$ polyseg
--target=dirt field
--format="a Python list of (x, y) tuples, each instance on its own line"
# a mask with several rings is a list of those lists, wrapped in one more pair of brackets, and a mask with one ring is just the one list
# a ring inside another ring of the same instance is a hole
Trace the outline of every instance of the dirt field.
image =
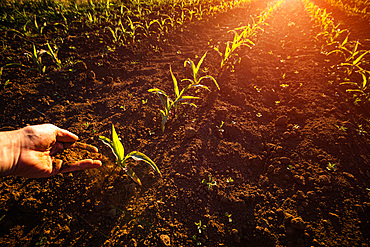
[[(232, 41), (234, 34), (228, 31), (253, 22), (250, 16), (255, 16), (267, 9), (268, 1), (255, 1), (244, 6), (197, 21), (187, 22), (181, 28), (171, 31), (160, 41), (149, 37), (133, 44), (118, 47), (113, 51), (107, 51), (106, 46), (111, 44), (109, 33), (102, 30), (73, 30), (65, 36), (59, 52), (62, 62), (71, 57), (81, 61), (64, 70), (58, 71), (48, 68), (45, 74), (16, 67), (4, 71), (3, 77), (11, 82), (0, 90), (0, 130), (11, 130), (34, 124), (51, 123), (76, 133), (82, 141), (97, 146), (102, 154), (103, 168), (61, 175), (46, 179), (29, 179), (17, 177), (5, 177), (0, 179), (0, 246), (7, 246), (290, 246), (370, 246), (370, 170), (370, 117), (369, 104), (354, 105), (352, 98), (337, 81), (341, 74), (333, 73), (333, 61), (320, 52), (322, 44), (314, 38), (319, 31), (312, 21), (301, 1), (285, 0), (269, 17), (257, 36), (251, 49), (244, 47), (239, 51), (241, 59), (234, 72), (227, 71), (218, 77), (219, 91), (211, 80), (203, 81), (212, 91), (201, 90), (196, 94), (202, 99), (194, 101), (199, 107), (180, 106), (176, 118), (169, 119), (162, 134), (159, 97), (147, 91), (155, 87), (174, 95), (170, 66), (182, 89), (186, 84), (179, 79), (192, 77), (190, 67), (184, 67), (184, 62), (189, 58), (196, 62), (207, 52), (201, 71), (217, 77), (220, 65), (220, 56), (211, 46)], [(110, 137), (113, 123), (127, 152), (137, 150), (146, 154), (154, 160), (162, 173), (161, 178), (144, 163), (130, 163), (142, 181), (142, 186), (137, 185), (121, 170), (115, 168), (114, 157), (109, 148), (98, 139), (99, 134)], [(370, 50), (370, 25), (368, 20), (344, 15), (340, 10), (317, 0), (316, 4), (332, 12), (335, 21), (351, 31), (352, 39), (360, 41), (364, 50)], [(7, 63), (7, 58), (30, 65), (23, 53), (30, 49), (30, 43), (8, 31), (3, 38), (13, 50), (3, 51), (0, 56), (1, 65)], [(78, 159), (82, 155), (72, 150), (61, 155)]]

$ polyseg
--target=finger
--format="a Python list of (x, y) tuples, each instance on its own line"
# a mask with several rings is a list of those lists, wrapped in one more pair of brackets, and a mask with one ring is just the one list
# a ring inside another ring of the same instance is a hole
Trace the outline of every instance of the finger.
[(76, 171), (88, 169), (98, 168), (102, 166), (102, 162), (100, 160), (84, 159), (86, 160), (77, 161), (68, 165), (68, 166), (63, 167), (61, 171), (60, 169), (60, 173), (63, 173)]
[(64, 129), (58, 128), (57, 129), (56, 137), (57, 141), (64, 142), (74, 142), (78, 140), (78, 136)]
[(89, 144), (78, 142), (74, 142), (76, 143), (64, 143), (64, 148), (75, 148), (84, 149), (88, 151), (96, 153), (98, 152), (98, 148), (97, 148), (94, 146)]
[(62, 166), (63, 161), (59, 159), (52, 159), (53, 170), (52, 171), (50, 175), (51, 176), (53, 176), (59, 173)]
[(63, 144), (61, 142), (57, 142), (51, 147), (50, 151), (50, 155), (55, 155), (56, 153), (64, 148)]

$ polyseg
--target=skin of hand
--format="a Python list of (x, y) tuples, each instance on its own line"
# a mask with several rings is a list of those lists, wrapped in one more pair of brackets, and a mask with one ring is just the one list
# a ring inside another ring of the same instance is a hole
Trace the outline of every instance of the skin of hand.
[(53, 157), (57, 152), (65, 148), (77, 147), (87, 149), (93, 152), (98, 152), (97, 148), (87, 144), (77, 143), (78, 137), (74, 134), (66, 130), (57, 127), (51, 124), (44, 124), (42, 125), (29, 126), (15, 131), (3, 132), (0, 134), (0, 138), (4, 136), (4, 140), (12, 143), (9, 145), (5, 145), (6, 150), (1, 153), (10, 152), (7, 158), (3, 159), (3, 164), (0, 163), (1, 168), (0, 169), (2, 175), (13, 175), (34, 178), (49, 177), (61, 173), (100, 167), (102, 164), (100, 160), (87, 159), (74, 162), (61, 171), (62, 160), (58, 160)]

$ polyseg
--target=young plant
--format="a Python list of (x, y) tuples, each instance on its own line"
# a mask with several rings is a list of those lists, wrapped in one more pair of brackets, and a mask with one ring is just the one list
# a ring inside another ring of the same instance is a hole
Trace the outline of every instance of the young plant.
[(206, 225), (202, 225), (202, 223), (200, 219), (198, 223), (196, 222), (194, 222), (197, 227), (198, 233), (201, 234), (203, 230), (204, 231), (206, 229)]
[(180, 91), (178, 85), (177, 79), (176, 78), (173, 74), (172, 70), (170, 67), (170, 71), (174, 86), (175, 96), (175, 100), (172, 100), (164, 91), (157, 88), (153, 88), (148, 90), (148, 92), (151, 92), (157, 94), (161, 102), (164, 109), (160, 111), (162, 118), (161, 126), (162, 132), (164, 132), (165, 126), (166, 123), (170, 116), (171, 110), (174, 109), (173, 112), (175, 114), (179, 104), (186, 104), (190, 105), (194, 107), (198, 107), (194, 103), (184, 102), (186, 101), (194, 99), (199, 99), (199, 97), (193, 96), (185, 96), (184, 94), (189, 88), (197, 86), (192, 84), (191, 84), (187, 86)]
[(23, 66), (21, 64), (17, 63), (10, 63), (8, 64), (7, 64), (2, 67), (0, 67), (0, 82), (1, 84), (1, 80), (3, 73), (4, 68), (12, 66)]
[(224, 121), (221, 121), (221, 124), (218, 126), (215, 127), (217, 128), (219, 132), (224, 132), (224, 128), (223, 130), (222, 128), (224, 124)]
[(231, 219), (232, 214), (230, 214), (227, 212), (226, 211), (225, 215), (228, 219), (228, 222), (231, 223), (232, 221), (232, 217)]
[(210, 175), (208, 175), (208, 181), (205, 179), (202, 180), (202, 184), (206, 184), (207, 185), (209, 190), (211, 190), (213, 186), (216, 186), (217, 185), (216, 181), (214, 181), (212, 180), (212, 176)]
[(112, 151), (116, 158), (116, 163), (119, 168), (120, 168), (127, 173), (126, 174), (130, 176), (134, 181), (140, 185), (141, 185), (141, 182), (134, 171), (129, 167), (128, 167), (126, 163), (129, 158), (132, 158), (137, 161), (143, 161), (151, 166), (157, 173), (161, 175), (160, 171), (156, 165), (149, 157), (142, 153), (137, 151), (134, 151), (130, 153), (125, 156), (124, 148), (116, 132), (113, 123), (112, 125), (112, 140), (111, 140), (104, 136), (99, 136), (99, 139), (105, 144), (109, 146), (112, 150)]
[(334, 171), (338, 168), (336, 168), (336, 164), (334, 163), (329, 162), (328, 166), (325, 168), (329, 171)]
[(203, 76), (199, 78), (199, 75), (200, 67), (204, 60), (207, 54), (207, 52), (206, 52), (199, 61), (197, 65), (190, 59), (184, 62), (184, 67), (189, 64), (189, 66), (191, 66), (193, 77), (193, 79), (184, 79), (181, 81), (189, 81), (191, 85), (198, 87), (204, 88), (208, 90), (209, 90), (209, 88), (201, 84), (200, 84), (203, 79), (209, 79), (213, 81), (218, 89), (220, 90), (219, 86), (215, 78), (211, 76)]
[(108, 29), (112, 35), (113, 41), (113, 43), (120, 46), (122, 45), (125, 38), (124, 34), (124, 30), (123, 32), (120, 27), (115, 27), (114, 29), (110, 27), (106, 27), (106, 29)]
[(27, 57), (32, 59), (32, 60), (37, 66), (37, 70), (42, 73), (45, 73), (46, 68), (47, 67), (43, 65), (41, 56), (48, 51), (42, 50), (36, 50), (36, 48), (34, 44), (33, 45), (33, 49), (32, 53), (25, 53)]
[(53, 48), (55, 49), (54, 51), (52, 47), (51, 47), (49, 43), (47, 43), (48, 49), (47, 54), (49, 54), (52, 58), (52, 59), (56, 65), (58, 70), (60, 70), (62, 67), (62, 63), (60, 59), (58, 57), (58, 50), (57, 48)]
[(158, 20), (154, 20), (150, 21), (151, 22), (146, 21), (143, 23), (138, 25), (137, 28), (139, 28), (143, 30), (143, 34), (146, 38), (147, 37), (151, 36), (152, 33), (156, 33), (155, 32), (151, 30), (151, 26), (155, 24), (156, 22), (159, 26), (161, 25)]
[(255, 44), (251, 41), (252, 40), (246, 38), (245, 35), (246, 35), (244, 31), (239, 34), (234, 30), (231, 31), (234, 32), (234, 38), (232, 42), (227, 41), (225, 51), (223, 52), (220, 51), (219, 47), (214, 47), (214, 51), (218, 52), (222, 59), (221, 61), (220, 70), (218, 77), (227, 69), (230, 68), (232, 72), (233, 71), (236, 64), (240, 62), (241, 58), (236, 52), (238, 48), (239, 48), (243, 45), (250, 47)]

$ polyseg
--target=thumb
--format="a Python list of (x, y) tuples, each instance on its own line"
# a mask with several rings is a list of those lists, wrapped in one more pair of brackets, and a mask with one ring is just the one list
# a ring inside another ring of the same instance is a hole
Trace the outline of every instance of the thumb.
[(58, 128), (57, 126), (56, 139), (57, 141), (64, 142), (74, 142), (78, 140), (78, 136), (64, 129)]

